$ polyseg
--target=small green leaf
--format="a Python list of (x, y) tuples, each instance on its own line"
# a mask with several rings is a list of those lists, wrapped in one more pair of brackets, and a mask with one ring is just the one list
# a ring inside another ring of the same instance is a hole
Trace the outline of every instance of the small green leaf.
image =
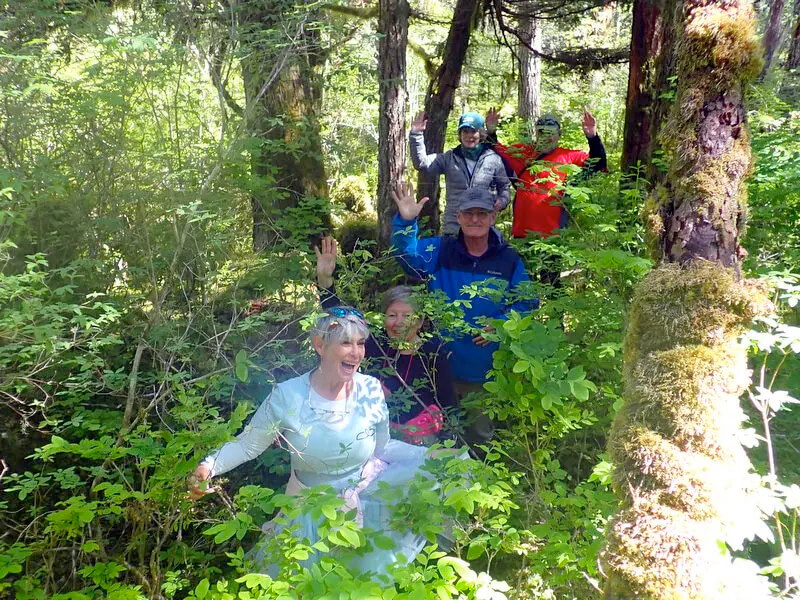
[(340, 535), (353, 547), (357, 548), (361, 546), (361, 541), (358, 532), (346, 526), (339, 530)]
[(467, 560), (473, 560), (477, 558), (483, 554), (485, 550), (485, 545), (481, 542), (473, 542), (469, 545), (466, 556)]
[(438, 566), (451, 566), (456, 571), (460, 578), (465, 579), (470, 581), (474, 581), (477, 575), (469, 568), (469, 564), (465, 561), (459, 558), (450, 556), (447, 556), (438, 560)]
[(566, 377), (567, 380), (572, 382), (581, 380), (585, 379), (585, 372), (583, 366), (572, 367), (568, 373)]
[(227, 540), (236, 535), (238, 528), (238, 520), (231, 520), (213, 526), (203, 531), (203, 535), (214, 535), (214, 542), (218, 544)]
[(246, 350), (242, 349), (237, 352), (234, 362), (235, 364), (235, 375), (242, 383), (247, 383), (249, 377), (248, 362), (248, 354)]
[(207, 595), (209, 591), (210, 587), (210, 583), (208, 579), (205, 578), (200, 581), (195, 589), (194, 593), (196, 597), (200, 600), (204, 599)]
[(382, 550), (389, 550), (394, 549), (396, 545), (393, 539), (383, 535), (377, 535), (373, 540), (376, 547)]
[(336, 520), (337, 516), (337, 512), (334, 506), (329, 504), (327, 505), (323, 505), (321, 509), (322, 514), (330, 521)]

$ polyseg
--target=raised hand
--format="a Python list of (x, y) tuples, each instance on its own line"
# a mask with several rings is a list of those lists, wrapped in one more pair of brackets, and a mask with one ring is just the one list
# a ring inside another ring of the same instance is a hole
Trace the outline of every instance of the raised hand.
[(597, 135), (596, 120), (595, 118), (588, 110), (584, 109), (584, 114), (582, 122), (582, 126), (584, 133), (587, 138), (593, 137)]
[(333, 275), (336, 265), (336, 260), (338, 248), (336, 240), (330, 236), (325, 236), (320, 241), (320, 247), (315, 246), (314, 250), (316, 257), (316, 275), (318, 284), (325, 289), (332, 287), (333, 283)]
[(392, 196), (398, 208), (398, 211), (402, 218), (408, 221), (415, 220), (418, 216), (425, 204), (430, 198), (424, 197), (418, 203), (414, 194), (413, 186), (410, 181), (398, 183), (392, 192)]
[(424, 111), (419, 111), (415, 116), (410, 125), (411, 131), (424, 131), (426, 128), (427, 122)]
[(491, 107), (487, 112), (485, 118), (485, 122), (486, 128), (489, 133), (494, 133), (496, 130), (499, 123), (499, 111), (495, 107)]

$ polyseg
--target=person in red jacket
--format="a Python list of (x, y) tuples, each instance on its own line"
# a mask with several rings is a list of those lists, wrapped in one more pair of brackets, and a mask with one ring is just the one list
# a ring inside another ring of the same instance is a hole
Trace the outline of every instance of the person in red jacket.
[(570, 164), (582, 167), (590, 173), (606, 169), (606, 156), (604, 147), (597, 132), (596, 121), (589, 111), (584, 111), (582, 126), (589, 144), (589, 153), (579, 150), (573, 150), (557, 146), (561, 131), (560, 122), (554, 116), (546, 115), (539, 118), (535, 124), (536, 139), (533, 145), (519, 143), (508, 146), (498, 143), (496, 133), (499, 116), (497, 110), (492, 107), (487, 114), (485, 122), (489, 136), (488, 141), (493, 142), (495, 151), (502, 157), (506, 165), (516, 176), (516, 195), (514, 203), (512, 233), (513, 237), (524, 238), (530, 232), (537, 232), (545, 237), (566, 226), (568, 213), (563, 205), (564, 183), (568, 173), (558, 168), (558, 164)]

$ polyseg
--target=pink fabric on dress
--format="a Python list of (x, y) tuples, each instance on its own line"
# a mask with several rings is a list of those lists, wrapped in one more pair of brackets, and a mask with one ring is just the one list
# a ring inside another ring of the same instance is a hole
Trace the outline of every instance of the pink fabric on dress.
[(406, 441), (413, 444), (421, 443), (420, 440), (429, 436), (434, 436), (442, 430), (444, 423), (444, 416), (440, 408), (435, 403), (427, 406), (417, 415), (403, 424), (395, 423), (390, 424), (393, 428), (400, 431), (403, 435)]

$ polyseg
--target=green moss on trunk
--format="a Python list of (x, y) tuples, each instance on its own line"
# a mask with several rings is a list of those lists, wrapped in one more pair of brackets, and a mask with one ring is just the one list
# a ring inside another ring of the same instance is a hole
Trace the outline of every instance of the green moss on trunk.
[(743, 103), (743, 84), (759, 72), (761, 64), (759, 44), (755, 31), (751, 5), (743, 1), (720, 0), (714, 1), (685, 0), (676, 45), (678, 80), (677, 97), (668, 121), (661, 134), (661, 142), (670, 165), (666, 180), (654, 189), (643, 210), (653, 254), (668, 261), (687, 262), (696, 258), (703, 258), (737, 268), (740, 237), (746, 224), (746, 180), (751, 168), (750, 142)]
[(625, 403), (614, 421), (608, 448), (616, 467), (613, 485), (623, 501), (623, 509), (610, 524), (603, 560), (608, 577), (605, 598), (690, 599), (747, 598), (736, 591), (751, 589), (731, 567), (730, 561), (720, 551), (718, 542), (726, 537), (725, 529), (743, 511), (755, 511), (744, 487), (751, 465), (735, 434), (744, 418), (738, 399), (749, 383), (746, 350), (737, 339), (747, 321), (770, 306), (763, 287), (737, 279), (733, 270), (707, 261), (695, 261), (685, 265), (662, 263), (640, 283), (632, 304), (625, 351)]
[(625, 346), (625, 404), (615, 419), (608, 445), (616, 470), (613, 483), (623, 503), (621, 512), (609, 523), (606, 548), (602, 560), (607, 578), (606, 599), (710, 600), (758, 597), (760, 581), (734, 567), (719, 545), (723, 541), (741, 542), (731, 527), (740, 517), (758, 513), (746, 490), (751, 465), (736, 436), (744, 416), (737, 400), (750, 382), (745, 350), (737, 340), (746, 322), (769, 307), (764, 290), (741, 279), (739, 241), (746, 223), (746, 180), (752, 166), (743, 96), (744, 83), (759, 73), (761, 63), (751, 3), (740, 0), (683, 0), (676, 21), (677, 96), (660, 139), (670, 166), (665, 180), (656, 186), (642, 209), (651, 249), (659, 264), (639, 285), (632, 304)]

